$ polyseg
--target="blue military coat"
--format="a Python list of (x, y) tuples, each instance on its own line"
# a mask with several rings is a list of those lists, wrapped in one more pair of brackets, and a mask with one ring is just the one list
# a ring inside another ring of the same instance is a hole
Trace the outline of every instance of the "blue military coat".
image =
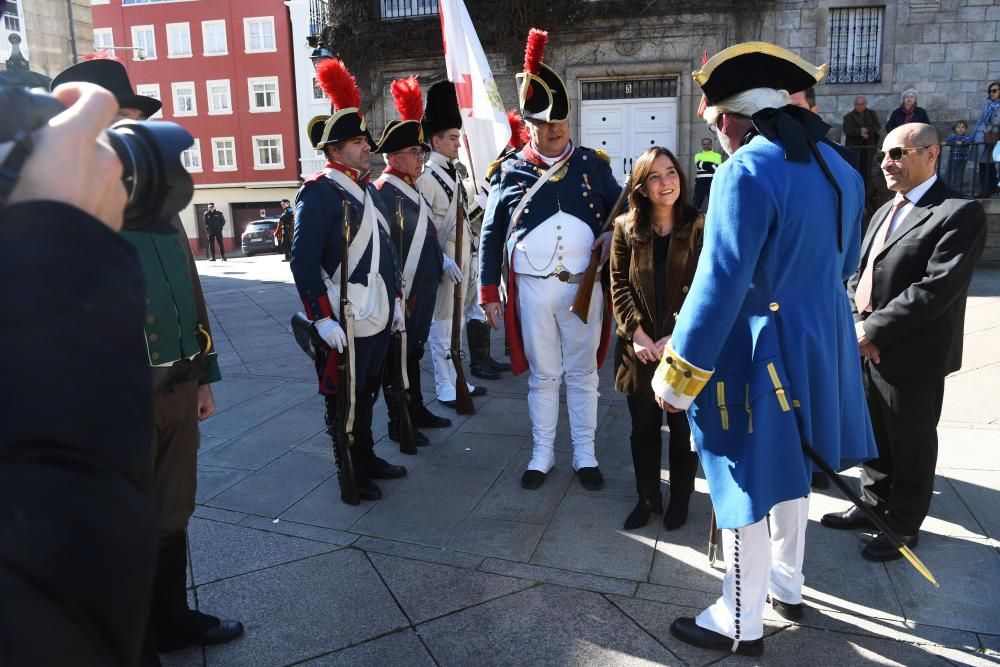
[[(443, 269), (443, 254), (437, 237), (436, 228), (429, 214), (429, 206), (424, 199), (428, 214), (424, 222), (426, 234), (421, 249), (414, 249), (412, 245), (418, 223), (420, 206), (412, 200), (414, 196), (420, 200), (424, 197), (411, 186), (404, 192), (393, 182), (382, 177), (375, 183), (386, 206), (393, 210), (393, 214), (389, 219), (394, 246), (397, 240), (395, 209), (397, 198), (401, 198), (404, 225), (402, 242), (403, 248), (396, 247), (397, 254), (400, 258), (400, 271), (405, 267), (407, 259), (400, 251), (417, 252), (419, 257), (416, 270), (407, 288), (406, 312), (407, 354), (422, 348), (427, 339), (434, 312), (435, 301)], [(390, 167), (386, 172), (392, 172)]]
[[(333, 276), (340, 264), (342, 240), (343, 203), (346, 198), (353, 205), (351, 216), (351, 239), (356, 234), (362, 218), (362, 201), (340, 187), (320, 171), (303, 184), (296, 196), (295, 207), (295, 227), (291, 249), (291, 268), (297, 289), (309, 319), (338, 316), (339, 304), (330, 304), (321, 269)], [(378, 269), (388, 293), (387, 298), (391, 304), (399, 292), (397, 277), (397, 260), (391, 239), (381, 225), (376, 222), (376, 230), (349, 281), (366, 285), (372, 257), (372, 243), (380, 243), (380, 263)], [(359, 380), (378, 373), (388, 345), (388, 331), (391, 325), (391, 316), (385, 331), (377, 335), (356, 340), (355, 368)], [(318, 369), (321, 394), (335, 394), (337, 352), (333, 349)], [(375, 186), (367, 182), (359, 185), (369, 194), (369, 205), (375, 205), (387, 221), (392, 218)], [(359, 381), (356, 386), (361, 387), (365, 382)]]
[(838, 471), (877, 455), (862, 384), (859, 351), (844, 282), (858, 267), (864, 187), (859, 176), (831, 147), (819, 143), (819, 150), (843, 192), (842, 251), (838, 251), (835, 192), (813, 157), (808, 163), (785, 161), (783, 146), (758, 135), (717, 170), (707, 216), (703, 249), (692, 285), (653, 383), (656, 394), (681, 408), (692, 401), (688, 413), (720, 528), (738, 528), (761, 520), (776, 503), (808, 495), (813, 464), (802, 452), (801, 438), (807, 441)]
[[(562, 173), (556, 175), (540, 188), (522, 212), (511, 235), (518, 241), (561, 210), (587, 223), (596, 237), (602, 232), (602, 228), (621, 191), (621, 187), (614, 178), (607, 159), (589, 148), (576, 146)], [(521, 200), (549, 167), (529, 160), (527, 147), (504, 158), (490, 177), (490, 192), (483, 223), (480, 244), (480, 303), (500, 302), (499, 287), (508, 230), (512, 216)], [(527, 369), (514, 302), (512, 276), (507, 276), (509, 292), (505, 321), (511, 352), (512, 371), (517, 374)], [(608, 346), (610, 317), (606, 317), (598, 354), (598, 362), (602, 362)]]

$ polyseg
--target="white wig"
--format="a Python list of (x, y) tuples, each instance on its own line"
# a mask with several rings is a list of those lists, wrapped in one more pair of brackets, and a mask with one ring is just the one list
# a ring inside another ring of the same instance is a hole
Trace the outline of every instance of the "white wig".
[(703, 117), (710, 126), (714, 126), (719, 115), (723, 113), (729, 113), (738, 114), (749, 117), (761, 110), (767, 108), (780, 108), (790, 103), (788, 91), (762, 87), (747, 90), (727, 98), (712, 106), (707, 107), (704, 112)]

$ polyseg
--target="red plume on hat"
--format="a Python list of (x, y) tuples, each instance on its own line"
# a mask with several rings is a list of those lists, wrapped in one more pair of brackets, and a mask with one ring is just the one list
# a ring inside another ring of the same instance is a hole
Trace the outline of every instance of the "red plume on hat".
[(407, 78), (394, 80), (390, 86), (390, 91), (394, 99), (396, 108), (400, 114), (403, 121), (420, 121), (423, 115), (424, 108), (421, 90), (416, 75)]
[(82, 60), (88, 61), (91, 60), (112, 60), (121, 62), (123, 60), (117, 57), (109, 50), (102, 49), (82, 56)]
[(317, 78), (322, 89), (331, 101), (335, 110), (339, 110), (351, 107), (361, 109), (361, 94), (355, 78), (348, 70), (341, 59), (332, 58), (323, 60), (316, 68)]
[(533, 27), (529, 32), (526, 46), (524, 62), (524, 71), (538, 76), (540, 71), (539, 64), (543, 61), (545, 48), (548, 40), (548, 32)]
[(513, 149), (518, 150), (529, 141), (527, 130), (523, 120), (518, 113), (516, 109), (511, 109), (507, 111), (507, 117), (511, 132), (511, 137), (507, 145)]

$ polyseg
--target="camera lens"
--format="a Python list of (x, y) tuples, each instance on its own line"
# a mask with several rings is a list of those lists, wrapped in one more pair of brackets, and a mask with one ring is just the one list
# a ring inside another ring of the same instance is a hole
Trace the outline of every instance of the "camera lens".
[(184, 128), (172, 122), (121, 121), (107, 131), (108, 140), (123, 165), (122, 181), (128, 194), (123, 226), (128, 229), (138, 229), (154, 223), (164, 222), (185, 207), (193, 195), (193, 181), (180, 161), (180, 154), (193, 144), (193, 138)]

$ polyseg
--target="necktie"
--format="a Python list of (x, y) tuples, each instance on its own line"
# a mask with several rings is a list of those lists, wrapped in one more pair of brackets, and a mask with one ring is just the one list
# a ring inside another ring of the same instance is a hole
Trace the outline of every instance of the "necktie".
[(855, 303), (859, 314), (872, 311), (872, 298), (874, 261), (884, 247), (888, 232), (892, 228), (894, 219), (902, 207), (908, 203), (908, 199), (903, 194), (897, 194), (894, 201), (893, 206), (884, 224), (884, 228), (878, 231), (870, 250), (865, 268), (859, 281), (855, 296)]

